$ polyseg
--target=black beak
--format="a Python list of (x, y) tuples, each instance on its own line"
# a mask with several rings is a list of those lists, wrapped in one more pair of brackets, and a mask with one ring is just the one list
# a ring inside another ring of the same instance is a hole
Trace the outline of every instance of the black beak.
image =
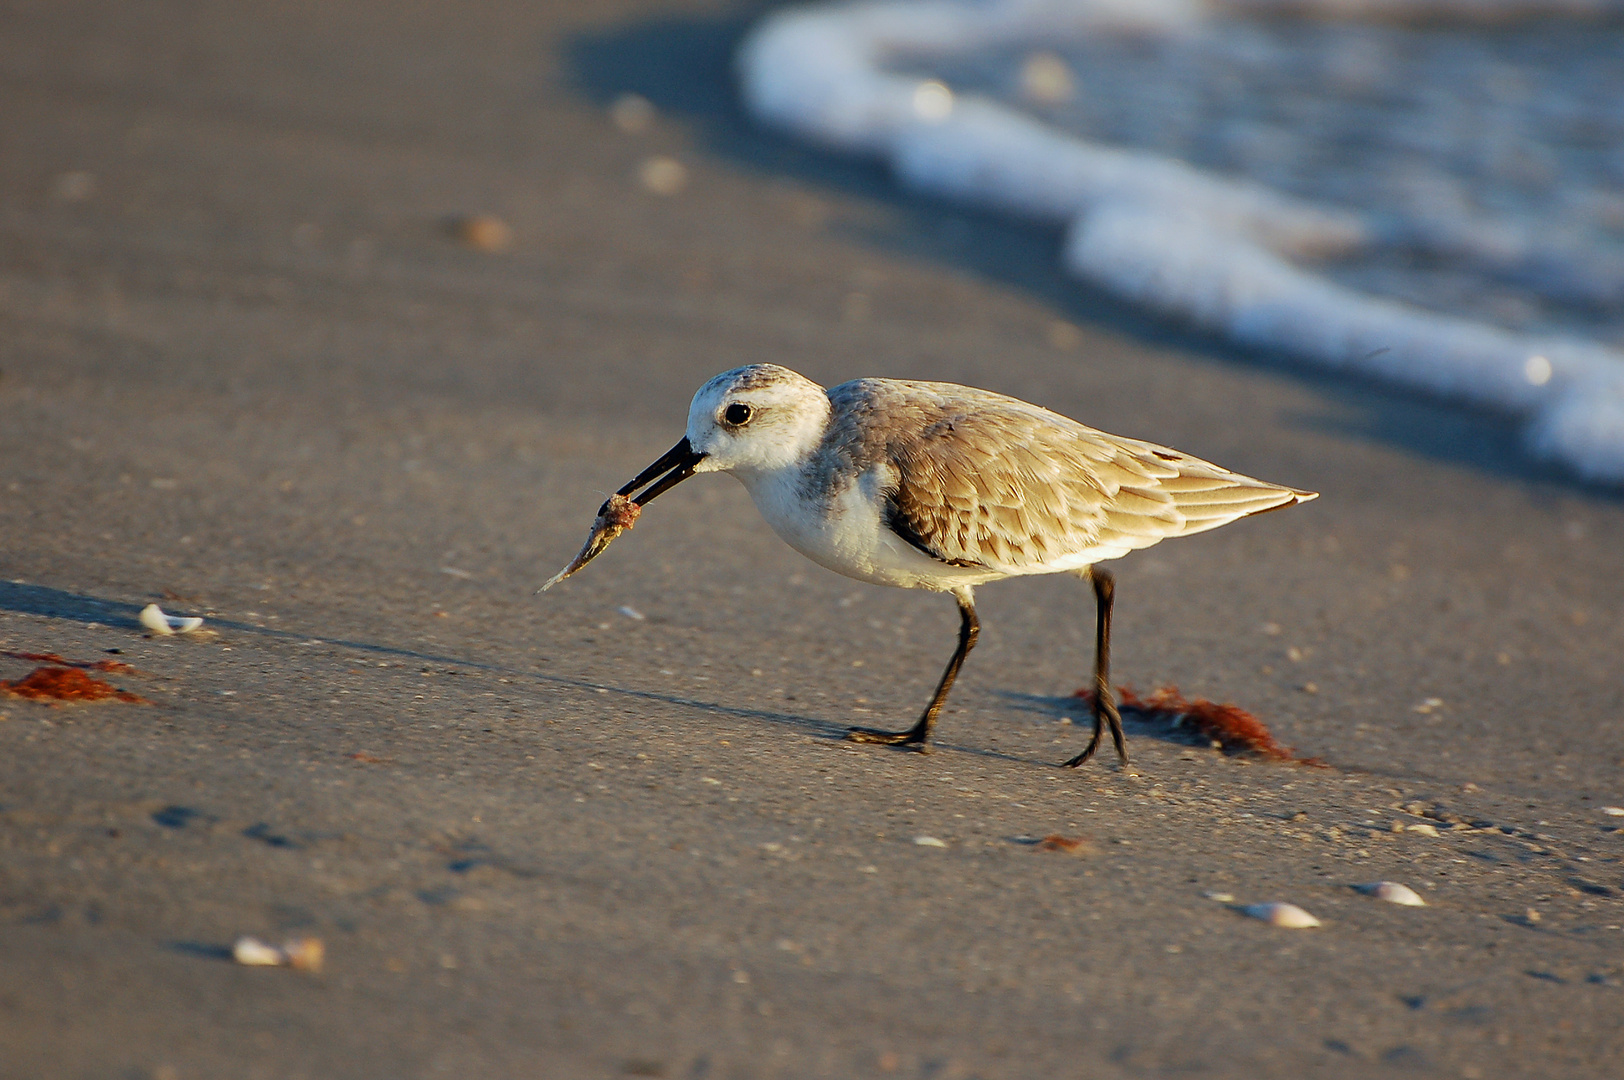
[[(661, 477), (640, 494), (631, 499), (640, 508), (661, 494), (693, 475), (695, 466), (707, 455), (693, 451), (689, 440), (685, 436), (669, 451), (616, 492), (618, 496), (627, 497), (657, 477)], [(609, 505), (607, 500), (600, 509), (600, 515), (607, 512)]]

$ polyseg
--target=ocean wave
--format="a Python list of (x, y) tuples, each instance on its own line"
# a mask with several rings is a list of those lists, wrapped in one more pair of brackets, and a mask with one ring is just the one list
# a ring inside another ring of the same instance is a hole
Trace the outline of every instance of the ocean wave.
[[(1551, 168), (1552, 150), (1535, 138), (1518, 139), (1508, 166), (1484, 170), (1481, 191), (1425, 163), (1427, 130), (1371, 147), (1339, 148), (1348, 158), (1320, 169), (1288, 126), (1255, 122), (1263, 97), (1219, 102), (1240, 132), (1228, 155), (1201, 152), (1200, 124), (1180, 143), (1141, 101), (1175, 93), (1237, 96), (1187, 85), (1204, 63), (1220, 89), (1235, 83), (1225, 63), (1264, 65), (1279, 81), (1282, 57), (1308, 46), (1298, 65), (1341, 84), (1350, 97), (1386, 85), (1423, 99), (1416, 74), (1380, 68), (1395, 50), (1371, 47), (1371, 35), (1407, 30), (1358, 28), (1338, 38), (1318, 26), (1244, 26), (1217, 16), (1427, 17), (1468, 27), (1535, 15), (1593, 15), (1621, 8), (1607, 0), (1249, 0), (1214, 7), (1175, 0), (929, 0), (795, 9), (768, 16), (746, 40), (737, 59), (746, 104), (759, 119), (830, 147), (882, 157), (909, 188), (1067, 225), (1063, 259), (1070, 272), (1138, 303), (1252, 346), (1526, 417), (1528, 447), (1591, 481), (1624, 484), (1624, 351), (1618, 301), (1624, 298), (1624, 203), (1611, 204), (1610, 114), (1557, 109), (1576, 149), (1554, 163), (1566, 180), (1586, 175), (1585, 137), (1596, 143), (1594, 181), (1567, 183), (1566, 219), (1535, 214), (1540, 192), (1516, 190), (1520, 168)], [(1446, 78), (1458, 78), (1462, 63), (1490, 65), (1503, 96), (1517, 97), (1519, 71), (1493, 50), (1445, 47)], [(1366, 101), (1316, 124), (1347, 142), (1350, 131), (1391, 129), (1391, 102)], [(1127, 84), (1144, 53), (1174, 50), (1186, 86), (1157, 83), (1136, 99)], [(1100, 70), (1100, 42), (1129, 50), (1117, 69)], [(1476, 161), (1507, 141), (1463, 138)], [(1104, 83), (1086, 98), (1072, 84), (1079, 70)], [(1414, 169), (1399, 154), (1407, 138), (1420, 156)], [(1346, 170), (1360, 154), (1374, 181)], [(1593, 91), (1595, 75), (1567, 73)], [(1111, 85), (1136, 109), (1108, 99)], [(1326, 60), (1327, 40), (1342, 51)]]

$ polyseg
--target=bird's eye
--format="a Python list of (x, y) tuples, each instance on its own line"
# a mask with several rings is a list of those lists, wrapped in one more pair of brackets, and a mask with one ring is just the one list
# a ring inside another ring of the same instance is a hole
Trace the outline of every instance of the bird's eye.
[(723, 420), (729, 425), (737, 427), (747, 424), (753, 416), (753, 409), (747, 404), (736, 402), (727, 406), (723, 414)]

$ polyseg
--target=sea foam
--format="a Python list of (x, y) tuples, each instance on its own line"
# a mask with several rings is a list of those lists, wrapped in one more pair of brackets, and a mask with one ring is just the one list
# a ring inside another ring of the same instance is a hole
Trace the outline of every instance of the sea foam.
[[(1196, 34), (1227, 5), (1171, 0), (924, 0), (807, 7), (772, 13), (750, 33), (736, 58), (746, 106), (762, 121), (834, 149), (877, 156), (911, 189), (1066, 225), (1063, 261), (1069, 272), (1142, 305), (1255, 347), (1525, 417), (1529, 450), (1597, 483), (1624, 484), (1624, 351), (1581, 335), (1522, 330), (1361, 290), (1324, 273), (1324, 261), (1376, 250), (1395, 239), (1372, 214), (1286, 193), (1265, 184), (1204, 171), (1175, 158), (1091, 141), (990, 96), (958, 92), (938, 78), (906, 72), (982, 50), (1036, 49), (1104, 34), (1170, 37)], [(1503, 20), (1508, 14), (1585, 13), (1610, 6), (1602, 0), (1371, 0), (1361, 8), (1345, 0), (1295, 0), (1290, 5), (1235, 1), (1227, 9), (1239, 15), (1288, 7), (1294, 15), (1434, 15), (1455, 20)]]

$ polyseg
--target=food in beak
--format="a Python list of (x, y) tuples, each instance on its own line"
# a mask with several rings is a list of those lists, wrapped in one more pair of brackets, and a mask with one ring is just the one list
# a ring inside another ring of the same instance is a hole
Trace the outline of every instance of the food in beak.
[[(684, 437), (674, 447), (609, 498), (601, 507), (585, 545), (571, 563), (541, 586), (537, 593), (545, 591), (583, 567), (605, 549), (618, 536), (632, 527), (646, 503), (692, 475), (695, 465), (706, 456), (693, 451), (688, 439)], [(634, 498), (630, 494), (646, 484), (650, 485)]]
[(617, 493), (608, 498), (594, 521), (587, 541), (576, 557), (564, 568), (543, 584), (537, 592), (543, 592), (580, 569), (605, 549), (613, 540), (632, 527), (641, 512), (641, 506), (628, 497)]

